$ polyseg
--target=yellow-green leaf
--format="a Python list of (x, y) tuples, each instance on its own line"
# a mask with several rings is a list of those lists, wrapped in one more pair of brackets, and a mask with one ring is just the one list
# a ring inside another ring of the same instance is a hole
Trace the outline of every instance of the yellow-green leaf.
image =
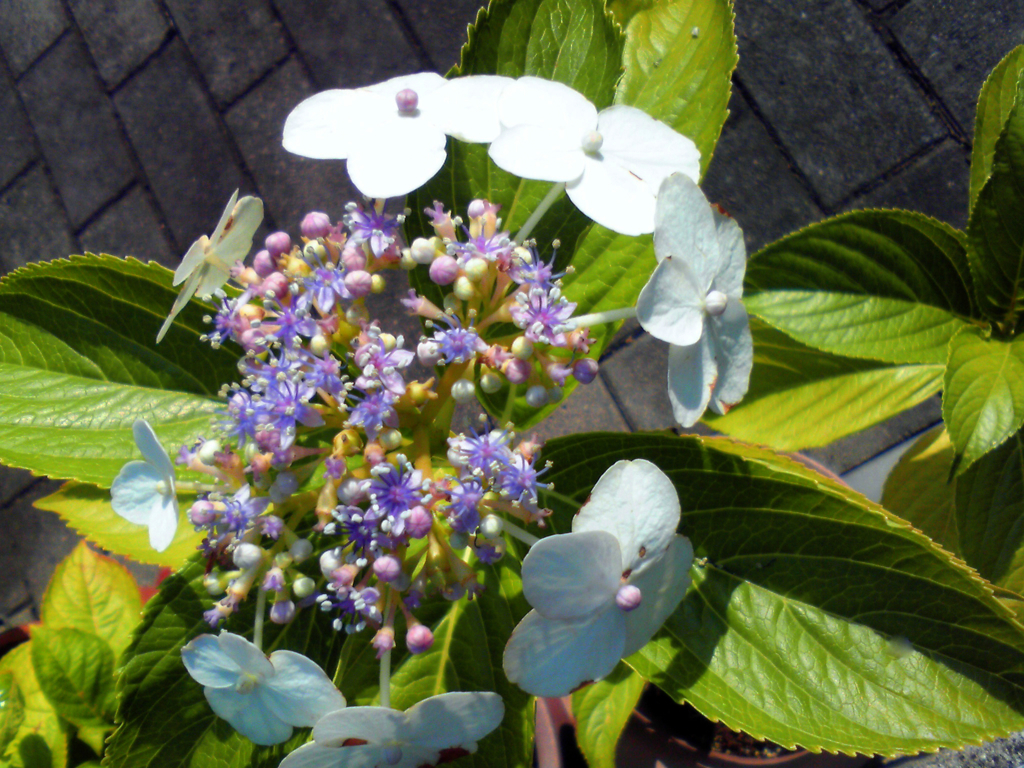
[(617, 742), (639, 699), (645, 684), (644, 679), (624, 663), (620, 663), (606, 678), (575, 692), (572, 696), (572, 704), (577, 726), (577, 741), (591, 768), (616, 768), (615, 758)]
[(109, 645), (96, 635), (76, 629), (53, 629), (42, 626), (33, 629), (32, 661), (40, 687), (58, 714), (77, 726), (88, 728), (102, 728), (112, 724), (114, 709), (114, 655)]
[(0, 672), (12, 672), (24, 699), (24, 718), (7, 751), (3, 758), (11, 768), (64, 768), (67, 764), (68, 743), (65, 728), (53, 707), (41, 689), (35, 673), (31, 657), (31, 640), (0, 657)]
[(988, 76), (979, 95), (973, 141), (970, 180), (970, 206), (973, 207), (981, 190), (991, 173), (995, 145), (1015, 100), (1018, 80), (1024, 67), (1024, 46), (1017, 46), (1004, 57)]

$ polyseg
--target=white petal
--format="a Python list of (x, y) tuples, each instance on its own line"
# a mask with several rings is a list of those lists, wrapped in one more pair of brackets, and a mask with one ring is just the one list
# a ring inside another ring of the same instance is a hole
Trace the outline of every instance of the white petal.
[[(288, 115), (283, 132), (283, 145), (286, 150), (299, 155), (316, 159), (345, 159), (372, 133), (374, 120), (388, 112), (386, 100), (375, 94), (363, 90), (337, 89), (322, 92), (304, 100)], [(392, 98), (391, 107), (395, 106)]]
[(210, 634), (203, 634), (193, 639), (181, 649), (181, 655), (183, 663), (191, 677), (204, 687), (219, 688), (234, 688), (242, 671), (235, 661), (222, 650), (218, 638)]
[(693, 141), (641, 110), (631, 106), (617, 105), (604, 110), (598, 114), (598, 132), (603, 136), (602, 153), (606, 159), (619, 165), (643, 179), (652, 195), (656, 195), (664, 179), (676, 172), (684, 174), (696, 182), (700, 177), (700, 153)]
[(308, 743), (292, 752), (280, 763), (279, 768), (373, 768), (378, 765), (381, 758), (381, 748), (376, 746), (370, 747), (329, 748), (313, 743)]
[(668, 393), (676, 420), (684, 427), (691, 427), (700, 419), (708, 405), (717, 376), (714, 343), (709, 333), (704, 333), (698, 343), (688, 346), (670, 346), (668, 364)]
[(210, 242), (214, 244), (218, 242), (231, 217), (235, 207), (239, 191), (237, 188), (230, 198), (210, 238)]
[(724, 267), (724, 257), (720, 251), (717, 232), (710, 205), (697, 185), (687, 175), (675, 174), (664, 181), (659, 190), (655, 223), (654, 243), (656, 256), (659, 261), (669, 256), (684, 260), (696, 276), (696, 288), (705, 295), (711, 287), (713, 279)]
[(741, 400), (748, 390), (753, 358), (753, 346), (747, 313), (739, 299), (730, 299), (725, 312), (717, 318), (710, 318), (709, 329), (715, 340), (715, 354), (718, 376), (709, 405), (715, 413), (724, 414)]
[(706, 292), (700, 292), (694, 285), (695, 277), (689, 270), (685, 261), (677, 257), (668, 257), (661, 261), (642, 290), (636, 304), (637, 318), (643, 328), (654, 337), (674, 345), (685, 346), (696, 343), (703, 332), (704, 326)]
[(446, 157), (445, 136), (441, 129), (424, 121), (413, 118), (396, 118), (379, 123), (372, 141), (365, 142), (351, 153), (348, 160), (348, 172), (353, 184), (366, 196), (378, 199), (401, 196), (423, 185), (441, 169)]
[(200, 297), (206, 297), (212, 294), (225, 283), (230, 277), (230, 272), (229, 268), (223, 268), (219, 261), (210, 260), (204, 264), (200, 271), (196, 274), (201, 275), (196, 287), (195, 293)]
[(613, 601), (620, 582), (622, 560), (619, 543), (612, 533), (600, 530), (583, 533), (572, 533), (546, 537), (531, 547), (522, 564), (523, 592), (531, 606), (548, 619), (579, 620), (605, 608)]
[(204, 688), (204, 693), (211, 708), (219, 716), (226, 720), (241, 734), (257, 745), (268, 746), (280, 743), (288, 739), (292, 733), (292, 726), (277, 718), (254, 693), (240, 693), (232, 689)]
[(229, 270), (236, 261), (244, 259), (251, 249), (253, 238), (263, 219), (264, 209), (262, 200), (252, 196), (247, 196), (238, 201), (224, 227), (220, 228), (218, 236), (211, 238), (212, 248), (207, 260), (214, 260)]
[(445, 86), (447, 82), (441, 75), (433, 72), (422, 72), (409, 75), (397, 76), (381, 83), (371, 85), (360, 89), (364, 91), (385, 97), (390, 100), (391, 104), (397, 112), (396, 96), (401, 90), (410, 89), (416, 92), (421, 99), (425, 96), (434, 92)]
[(133, 438), (144, 458), (166, 478), (174, 479), (175, 474), (174, 467), (166, 451), (162, 446), (150, 424), (141, 418), (133, 422)]
[(504, 705), (500, 696), (490, 692), (452, 692), (427, 698), (406, 711), (411, 730), (410, 740), (426, 748), (440, 750), (456, 747), (468, 748), (498, 727), (504, 716)]
[(641, 602), (639, 606), (625, 615), (626, 627), (626, 640), (622, 656), (627, 657), (640, 650), (661, 627), (669, 615), (673, 613), (683, 598), (691, 582), (689, 571), (693, 561), (693, 548), (687, 537), (676, 535), (665, 553), (655, 562), (638, 576), (629, 581), (641, 590)]
[(477, 75), (452, 79), (421, 101), (421, 110), (430, 121), (442, 128), (444, 132), (462, 141), (488, 143), (497, 138), (502, 128), (498, 116), (498, 101), (505, 88), (514, 82), (512, 78), (490, 75)]
[(158, 487), (164, 480), (163, 474), (147, 462), (131, 461), (124, 466), (111, 485), (111, 506), (117, 514), (132, 523), (139, 525), (148, 525), (155, 512), (160, 509), (163, 503), (163, 496)]
[(577, 208), (594, 221), (619, 233), (633, 236), (653, 232), (655, 223), (655, 196), (641, 179), (620, 166), (585, 154), (584, 172), (580, 178), (567, 186), (566, 192)]
[(715, 278), (713, 284), (713, 288), (722, 292), (731, 298), (738, 299), (742, 298), (743, 292), (743, 281), (746, 264), (746, 249), (742, 232), (737, 222), (732, 218), (712, 209), (718, 235), (719, 247), (725, 258), (725, 263)]
[(497, 166), (521, 178), (558, 182), (568, 182), (579, 178), (585, 167), (585, 155), (581, 148), (579, 140), (575, 138), (568, 140), (542, 126), (520, 125), (512, 128), (507, 128), (492, 142), (488, 151), (489, 156)]
[(273, 667), (265, 655), (253, 643), (238, 635), (222, 630), (218, 637), (218, 641), (222, 650), (235, 661), (244, 673), (252, 674), (264, 679), (272, 675), (274, 671)]
[(410, 731), (407, 719), (404, 713), (382, 707), (364, 706), (347, 708), (326, 714), (314, 727), (313, 734), (316, 743), (326, 747), (340, 747), (347, 739), (359, 739), (375, 745), (392, 740), (404, 741), (408, 738)]
[(159, 330), (156, 340), (158, 344), (169, 329), (174, 319), (181, 311), (195, 293), (200, 283), (206, 275), (210, 268), (208, 263), (203, 261), (196, 270), (189, 275), (188, 279), (173, 303), (172, 307), (167, 317)]
[(175, 272), (172, 284), (176, 286), (183, 282), (197, 269), (198, 269), (205, 259), (206, 248), (210, 243), (209, 238), (203, 235), (191, 245)]
[(610, 673), (621, 657), (625, 639), (624, 613), (613, 606), (592, 620), (572, 623), (547, 619), (535, 611), (528, 613), (513, 632), (505, 649), (503, 665), (507, 678), (532, 695), (546, 697), (558, 697), (567, 695), (584, 683), (600, 679)]
[(276, 673), (267, 679), (261, 688), (261, 695), (267, 705), (280, 719), (295, 726), (312, 727), (327, 713), (343, 709), (346, 704), (345, 699), (320, 667), (310, 659), (298, 653), (283, 650), (272, 653), (269, 659)]
[(573, 520), (573, 536), (579, 536), (588, 531), (604, 531), (613, 535), (621, 546), (622, 572), (639, 573), (664, 552), (674, 537), (680, 520), (680, 505), (677, 491), (669, 478), (656, 466), (647, 460), (618, 461), (605, 472), (592, 489), (590, 497)]
[(516, 80), (504, 89), (499, 100), (498, 110), (501, 123), (507, 128), (522, 125), (533, 125), (545, 128), (562, 140), (566, 137), (580, 148), (585, 135), (597, 127), (597, 109), (581, 94), (565, 84), (527, 75)]
[(161, 495), (160, 504), (154, 508), (149, 521), (149, 537), (150, 545), (156, 552), (164, 552), (170, 545), (174, 539), (178, 523), (178, 506), (176, 496), (171, 493)]

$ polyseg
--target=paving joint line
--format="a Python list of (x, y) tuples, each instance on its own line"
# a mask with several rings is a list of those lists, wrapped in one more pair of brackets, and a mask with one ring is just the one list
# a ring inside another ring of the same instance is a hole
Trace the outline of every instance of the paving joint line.
[(836, 203), (836, 209), (840, 211), (858, 197), (865, 195), (878, 189), (891, 181), (906, 169), (934, 152), (943, 143), (953, 139), (949, 136), (943, 136), (932, 140), (875, 177), (863, 183), (848, 193)]
[(598, 375), (605, 386), (612, 400), (613, 404), (622, 417), (628, 428), (630, 433), (637, 433), (639, 430), (638, 425), (633, 421), (624, 405), (623, 401), (614, 385), (604, 371), (599, 369)]
[(409, 20), (404, 11), (396, 0), (384, 0), (384, 4), (388, 6), (407, 40), (413, 48), (422, 64), (430, 71), (435, 72), (439, 69), (427, 51), (414, 27)]
[[(107, 95), (112, 98), (128, 83), (132, 80), (154, 60), (160, 56), (170, 45), (175, 38), (179, 36), (179, 32), (171, 19), (167, 19), (168, 26), (163, 38), (153, 51), (145, 57), (140, 63), (133, 67), (119, 80), (115, 84), (106, 86)], [(156, 8), (166, 17), (165, 10), (162, 5)]]
[(134, 190), (140, 186), (140, 182), (137, 178), (133, 178), (107, 200), (100, 205), (98, 209), (87, 217), (81, 225), (75, 231), (76, 237), (79, 237), (98, 220), (129, 195)]
[[(27, 74), (44, 58), (55, 48), (71, 33), (72, 28), (76, 28), (74, 17), (70, 14), (68, 14), (71, 20), (67, 27), (59, 33), (55, 39), (49, 44), (34, 58), (30, 62), (17, 77), (11, 77), (17, 84)], [(64, 11), (67, 12), (66, 6)]]
[(223, 101), (222, 112), (226, 113), (254, 91), (262, 84), (283, 67), (293, 55), (294, 51), (288, 49), (279, 60), (272, 62), (268, 69), (257, 77), (254, 81), (235, 96), (230, 99)]

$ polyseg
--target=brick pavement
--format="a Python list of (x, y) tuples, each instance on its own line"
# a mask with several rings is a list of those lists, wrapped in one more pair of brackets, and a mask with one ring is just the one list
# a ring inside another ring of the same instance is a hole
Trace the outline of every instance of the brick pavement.
[[(465, 25), (475, 17), (476, 0), (23, 0), (0, 1), (0, 274), (25, 263), (88, 249), (153, 259), (172, 267), (192, 240), (210, 229), (234, 188), (265, 197), (268, 226), (295, 228), (299, 217), (314, 206), (338, 215), (352, 193), (341, 163), (315, 162), (289, 155), (280, 148), (280, 129), (289, 110), (306, 95), (327, 87), (353, 87), (428, 68), (443, 72), (456, 60)], [(1011, 47), (1024, 41), (1024, 3), (1001, 0), (736, 0), (740, 60), (729, 119), (704, 186), (742, 223), (750, 250), (826, 215), (867, 205), (915, 208), (963, 227), (974, 100), (987, 72)], [(629, 331), (608, 358), (599, 380), (557, 411), (544, 433), (584, 429), (654, 429), (673, 425), (664, 390), (664, 346)], [(0, 592), (0, 619), (34, 612), (42, 583), (27, 567), (38, 559), (51, 562), (73, 543), (56, 520), (29, 507), (46, 482), (0, 468), (0, 518), (8, 529), (0, 545), (0, 566), (5, 574), (25, 570), (25, 579), (5, 579)], [(934, 401), (903, 421), (851, 438), (817, 456), (842, 471), (937, 417)]]

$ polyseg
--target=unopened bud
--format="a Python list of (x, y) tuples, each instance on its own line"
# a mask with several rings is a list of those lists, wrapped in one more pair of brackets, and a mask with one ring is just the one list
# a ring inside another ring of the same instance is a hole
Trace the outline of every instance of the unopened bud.
[(197, 457), (204, 465), (213, 466), (216, 461), (216, 454), (221, 451), (221, 445), (219, 441), (215, 440), (206, 440), (200, 447), (197, 453)]
[(441, 357), (441, 352), (440, 347), (436, 341), (430, 340), (424, 340), (419, 343), (417, 347), (417, 356), (421, 364), (427, 367), (432, 367), (437, 364)]
[(275, 258), (291, 250), (291, 240), (289, 234), (283, 231), (277, 231), (267, 236), (265, 240), (265, 248), (271, 258)]
[(239, 569), (248, 570), (254, 568), (260, 564), (263, 560), (264, 552), (259, 546), (251, 543), (243, 542), (237, 546), (233, 554), (233, 562)]
[(261, 250), (254, 256), (253, 263), (253, 269), (261, 279), (265, 278), (275, 271), (277, 267), (276, 261), (267, 250)]
[(527, 404), (534, 408), (540, 408), (547, 404), (549, 400), (548, 392), (542, 385), (536, 385), (529, 388), (526, 393), (525, 397)]
[(516, 358), (512, 358), (506, 362), (503, 368), (503, 372), (508, 380), (512, 383), (517, 384), (526, 382), (530, 377), (532, 373), (532, 368), (529, 362)]
[(289, 546), (289, 553), (296, 562), (301, 562), (311, 555), (313, 551), (313, 546), (307, 539), (298, 539)]
[(481, 375), (479, 382), (480, 388), (485, 392), (489, 394), (493, 394), (499, 391), (502, 386), (502, 382), (499, 376), (492, 372), (488, 372)]
[(310, 339), (309, 346), (310, 351), (315, 355), (322, 357), (330, 348), (330, 342), (323, 334), (317, 333)]
[(330, 578), (334, 572), (343, 566), (344, 562), (340, 547), (325, 551), (320, 557), (320, 568), (325, 577)]
[(363, 270), (355, 270), (347, 273), (343, 280), (346, 289), (356, 298), (361, 298), (370, 294), (373, 289), (373, 276), (369, 273)]
[(284, 471), (280, 472), (268, 490), (268, 495), (275, 504), (281, 504), (298, 490), (299, 483), (295, 473)]
[(591, 358), (580, 358), (575, 361), (572, 366), (572, 374), (581, 384), (588, 384), (594, 381), (597, 376), (599, 367), (597, 361)]
[(705, 308), (707, 313), (712, 316), (719, 316), (724, 313), (728, 303), (728, 298), (726, 294), (716, 290), (712, 290), (707, 295), (705, 301)]
[(513, 356), (521, 360), (528, 360), (533, 354), (534, 349), (531, 341), (523, 336), (519, 336), (512, 343), (510, 350)]
[(400, 431), (396, 429), (384, 429), (379, 435), (378, 440), (385, 450), (390, 451), (397, 449), (402, 445), (402, 435)]
[(215, 597), (224, 593), (224, 589), (218, 576), (212, 572), (204, 576), (203, 581), (203, 585), (208, 594)]
[(383, 276), (378, 273), (374, 273), (371, 278), (371, 292), (374, 294), (382, 294), (386, 288), (386, 282)]
[(411, 245), (409, 250), (412, 260), (416, 263), (422, 265), (429, 265), (434, 259), (436, 254), (436, 250), (434, 245), (431, 241), (424, 238), (416, 238)]
[(330, 218), (326, 213), (320, 212), (309, 212), (303, 219), (300, 225), (301, 232), (304, 237), (313, 240), (318, 238), (325, 237), (329, 234), (332, 228), (332, 224)]
[(411, 654), (416, 654), (423, 653), (431, 648), (434, 640), (433, 634), (429, 628), (422, 624), (416, 624), (407, 631), (406, 638), (406, 645)]
[(629, 584), (625, 584), (620, 587), (616, 594), (615, 600), (618, 607), (625, 612), (631, 611), (640, 606), (642, 597), (640, 589), (633, 585)]
[(285, 624), (291, 621), (294, 617), (296, 612), (294, 603), (290, 600), (281, 600), (275, 602), (271, 608), (269, 617), (272, 622), (278, 624)]
[(452, 385), (451, 394), (454, 400), (458, 403), (467, 403), (471, 401), (475, 398), (475, 388), (473, 382), (466, 379), (460, 379)]
[(365, 253), (362, 247), (357, 245), (346, 245), (342, 252), (341, 259), (342, 265), (348, 270), (352, 271), (365, 269), (367, 262)]
[(315, 591), (316, 585), (315, 581), (308, 577), (301, 577), (293, 582), (292, 589), (294, 595), (301, 600), (311, 595)]
[(456, 278), (453, 287), (453, 294), (463, 301), (468, 301), (477, 295), (476, 287), (470, 279), (465, 275), (461, 275)]
[(469, 534), (461, 531), (453, 531), (449, 538), (449, 543), (452, 548), (456, 550), (461, 550), (466, 548), (469, 543)]
[(442, 285), (448, 285), (455, 281), (458, 274), (459, 269), (457, 261), (453, 257), (446, 255), (440, 255), (430, 264), (429, 273), (430, 278), (435, 284)]
[(393, 582), (402, 572), (402, 563), (396, 558), (390, 555), (386, 555), (376, 559), (373, 564), (373, 569), (376, 576), (383, 582)]
[(421, 505), (417, 505), (409, 511), (409, 516), (406, 521), (406, 528), (412, 538), (424, 538), (431, 529), (433, 520), (433, 516), (431, 512)]
[(473, 283), (480, 283), (487, 274), (489, 270), (489, 264), (485, 259), (478, 257), (474, 257), (469, 259), (464, 268), (466, 278)]
[(504, 525), (502, 519), (493, 514), (485, 515), (481, 521), (479, 529), (481, 535), (488, 539), (497, 539), (502, 533)]

